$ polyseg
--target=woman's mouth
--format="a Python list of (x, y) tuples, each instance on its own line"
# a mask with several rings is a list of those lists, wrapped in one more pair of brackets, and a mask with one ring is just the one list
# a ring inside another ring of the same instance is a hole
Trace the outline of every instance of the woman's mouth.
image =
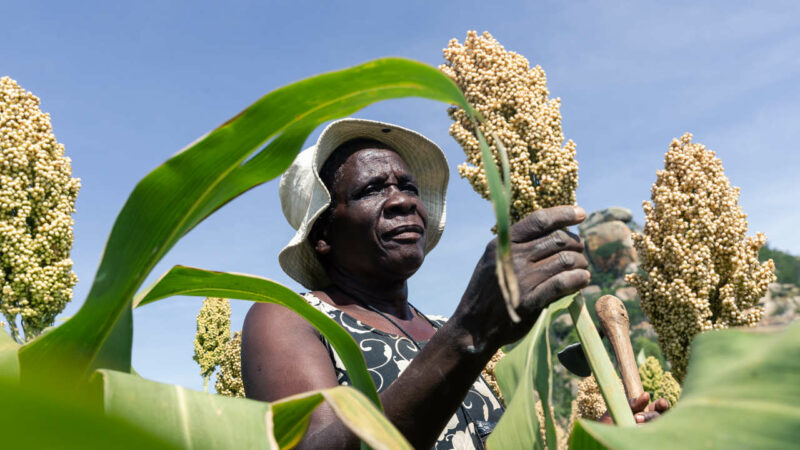
[(402, 242), (416, 242), (423, 237), (425, 230), (421, 226), (412, 224), (410, 225), (405, 225), (399, 226), (383, 234), (382, 238), (385, 240), (390, 240)]

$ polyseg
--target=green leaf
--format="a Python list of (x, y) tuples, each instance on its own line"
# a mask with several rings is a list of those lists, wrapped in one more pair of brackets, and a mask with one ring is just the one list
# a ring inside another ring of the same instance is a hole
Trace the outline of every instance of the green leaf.
[[(139, 182), (119, 213), (107, 242), (105, 251), (88, 297), (79, 312), (64, 324), (21, 349), (20, 360), (23, 380), (37, 381), (37, 376), (61, 370), (61, 381), (68, 386), (88, 378), (94, 369), (102, 367), (129, 372), (132, 331), (130, 304), (134, 294), (156, 264), (177, 241), (206, 217), (243, 192), (278, 176), (289, 166), (310, 132), (323, 122), (351, 114), (376, 101), (393, 98), (416, 96), (457, 104), (473, 115), (472, 110), (457, 87), (449, 78), (430, 66), (403, 59), (389, 58), (373, 61), (348, 69), (316, 76), (287, 86), (267, 94), (241, 113), (201, 138), (154, 170)], [(254, 152), (270, 140), (270, 144), (253, 156)], [(69, 373), (59, 367), (70, 367)]]
[(376, 449), (411, 449), (400, 433), (364, 395), (352, 388), (343, 386), (298, 395), (271, 404), (247, 399), (226, 397), (186, 389), (180, 386), (159, 383), (121, 372), (100, 370), (92, 378), (95, 394), (103, 397), (103, 407), (107, 416), (144, 429), (161, 440), (179, 448), (204, 449), (255, 449), (290, 448), (298, 443), (306, 431), (310, 415), (323, 400), (328, 401), (339, 419), (360, 438)]
[(349, 374), (353, 385), (371, 399), (378, 409), (382, 407), (373, 381), (368, 372), (363, 355), (351, 335), (329, 317), (309, 304), (300, 296), (285, 286), (267, 279), (253, 276), (229, 273), (208, 271), (189, 267), (175, 266), (150, 287), (137, 296), (135, 303), (137, 307), (165, 298), (178, 295), (184, 295), (206, 297), (217, 297), (275, 303), (285, 306), (307, 320), (328, 340), (339, 355)]
[[(555, 314), (569, 305), (575, 295), (571, 295), (558, 300), (543, 310), (530, 332), (499, 361), (495, 370), (498, 383), (508, 406), (497, 426), (489, 437), (488, 444), (489, 448), (508, 449), (544, 449), (545, 445), (540, 433), (540, 425), (536, 412), (536, 395), (542, 402), (542, 406), (545, 417), (547, 442), (556, 443), (555, 425), (550, 410), (552, 387), (552, 365), (549, 347), (549, 326)], [(549, 448), (555, 448), (553, 443)]]
[(795, 448), (800, 440), (800, 383), (797, 378), (800, 371), (800, 323), (795, 323), (779, 333), (763, 333), (741, 330), (721, 330), (701, 334), (693, 341), (689, 366), (681, 397), (676, 406), (654, 422), (639, 427), (621, 428), (581, 420), (574, 428), (572, 448), (655, 449), (694, 448), (729, 449)]
[(487, 179), (489, 193), (495, 212), (497, 223), (496, 275), (510, 318), (515, 322), (519, 322), (520, 318), (514, 309), (520, 305), (519, 289), (511, 258), (510, 241), (510, 189), (507, 159), (504, 148), (501, 143), (498, 147), (506, 180), (501, 179), (500, 172), (495, 162), (490, 149), (480, 129), (476, 127), (476, 132), (481, 150), (481, 156)]
[(256, 449), (279, 448), (272, 434), (272, 412), (269, 403), (252, 400), (231, 398), (194, 391), (175, 385), (163, 384), (125, 373), (114, 371), (100, 370), (92, 378), (95, 394), (101, 396), (104, 410), (107, 416), (146, 430), (176, 448), (195, 449), (239, 448)]
[(311, 412), (323, 399), (328, 402), (340, 420), (363, 441), (375, 449), (408, 449), (412, 448), (405, 438), (361, 392), (346, 386), (340, 386), (329, 389), (297, 395), (272, 404), (274, 415), (273, 419), (275, 435), (281, 448), (290, 448), (299, 442), (308, 426)]
[(622, 385), (618, 380), (615, 370), (592, 319), (585, 305), (585, 301), (581, 295), (577, 295), (569, 306), (569, 311), (588, 362), (602, 394), (610, 414), (616, 425), (624, 426), (632, 426), (636, 423)]
[(309, 424), (311, 414), (324, 399), (322, 395), (318, 392), (309, 392), (286, 398), (272, 403), (273, 417), (273, 432), (280, 449), (288, 448), (292, 448), (298, 444), (305, 434)]
[(2, 403), (0, 410), (0, 427), (3, 431), (2, 447), (9, 449), (128, 449), (132, 450), (151, 449), (171, 449), (178, 448), (140, 428), (115, 418), (105, 416), (84, 399), (72, 396), (68, 399), (62, 398), (58, 392), (54, 392), (40, 386), (33, 389), (0, 377), (0, 396)]
[(19, 367), (18, 352), (20, 345), (0, 326), (0, 380), (5, 379), (5, 380), (15, 382), (19, 380)]

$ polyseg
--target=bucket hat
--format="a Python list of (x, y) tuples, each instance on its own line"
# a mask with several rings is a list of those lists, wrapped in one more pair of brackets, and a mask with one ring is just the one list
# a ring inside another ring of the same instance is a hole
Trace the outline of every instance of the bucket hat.
[(307, 238), (315, 221), (330, 205), (331, 197), (319, 174), (324, 163), (337, 147), (348, 141), (359, 138), (373, 139), (388, 145), (402, 157), (417, 180), (420, 198), (429, 213), (426, 229), (426, 255), (438, 242), (444, 229), (446, 214), (445, 199), (449, 173), (448, 164), (443, 152), (436, 144), (417, 132), (392, 124), (362, 119), (347, 118), (333, 122), (324, 129), (315, 145), (302, 151), (280, 179), (279, 194), (283, 212), (288, 222), (297, 232), (279, 255), (279, 263), (286, 273), (308, 289), (317, 290), (329, 286), (331, 282), (314, 249)]

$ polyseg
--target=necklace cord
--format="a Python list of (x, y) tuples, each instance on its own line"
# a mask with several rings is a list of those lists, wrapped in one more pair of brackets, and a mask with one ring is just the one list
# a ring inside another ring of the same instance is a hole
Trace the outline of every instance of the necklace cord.
[[(376, 313), (388, 321), (404, 334), (410, 341), (414, 343), (418, 350), (421, 350), (421, 346), (411, 335), (388, 315), (382, 312), (373, 306), (355, 297), (351, 297), (361, 306), (367, 309)], [(416, 308), (412, 308), (419, 314), (421, 314)], [(431, 322), (428, 320), (429, 324)]]

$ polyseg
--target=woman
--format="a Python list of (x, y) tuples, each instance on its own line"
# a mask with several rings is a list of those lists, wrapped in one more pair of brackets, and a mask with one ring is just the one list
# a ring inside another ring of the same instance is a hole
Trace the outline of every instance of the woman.
[[(582, 221), (586, 213), (580, 208), (568, 206), (538, 211), (512, 227), (512, 253), (521, 293), (520, 323), (510, 321), (495, 277), (495, 242), (488, 243), (456, 310), (447, 322), (430, 320), (408, 303), (407, 279), (420, 267), (426, 253), (434, 247), (443, 230), (448, 169), (443, 153), (435, 144), (417, 133), (391, 124), (347, 118), (330, 124), (323, 132), (315, 146), (301, 153), (281, 180), (281, 199), (285, 215), (297, 233), (278, 258), (286, 272), (310, 290), (305, 299), (338, 321), (360, 342), (387, 416), (416, 448), (473, 448), (482, 446), (482, 438), (502, 412), (478, 374), (500, 346), (516, 341), (528, 332), (544, 306), (589, 284), (589, 274), (581, 240), (563, 229)], [(247, 397), (270, 402), (294, 394), (346, 384), (349, 380), (334, 351), (311, 325), (291, 311), (277, 305), (257, 303), (249, 311), (243, 327), (242, 371)], [(357, 448), (360, 440), (341, 423), (326, 404), (314, 411), (302, 448)]]

